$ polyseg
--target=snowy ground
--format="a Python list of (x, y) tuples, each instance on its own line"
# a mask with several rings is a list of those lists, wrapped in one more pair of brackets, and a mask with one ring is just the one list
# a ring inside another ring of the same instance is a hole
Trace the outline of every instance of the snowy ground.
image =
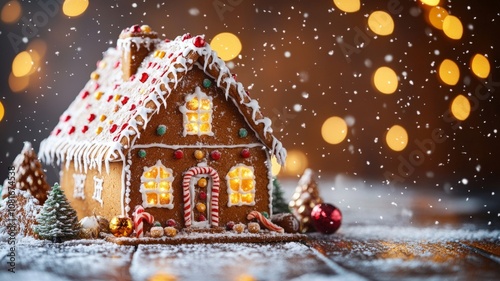
[[(480, 214), (485, 211), (485, 202), (479, 199), (433, 195), (380, 188), (367, 186), (363, 183), (339, 178), (325, 183), (320, 182), (321, 194), (326, 201), (335, 204), (343, 211), (344, 219), (341, 229), (333, 235), (312, 234), (307, 245), (296, 243), (262, 244), (159, 245), (121, 246), (103, 242), (91, 244), (84, 240), (74, 241), (61, 244), (25, 239), (16, 243), (16, 273), (9, 273), (8, 264), (9, 244), (0, 242), (0, 280), (199, 280), (379, 280), (497, 280), (500, 275), (500, 229), (498, 221), (484, 220)], [(293, 191), (293, 183), (284, 181), (282, 185), (289, 197)]]

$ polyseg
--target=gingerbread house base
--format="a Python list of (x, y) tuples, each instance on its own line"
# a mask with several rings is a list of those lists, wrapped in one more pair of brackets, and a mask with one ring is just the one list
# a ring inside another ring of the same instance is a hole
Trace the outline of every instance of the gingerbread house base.
[(258, 233), (242, 233), (240, 234), (227, 232), (219, 233), (198, 233), (194, 232), (190, 233), (185, 232), (181, 232), (174, 237), (166, 237), (166, 236), (158, 238), (146, 237), (141, 238), (129, 237), (116, 237), (110, 234), (101, 233), (101, 235), (106, 241), (118, 244), (119, 245), (131, 245), (136, 246), (142, 244), (166, 244), (170, 245), (187, 244), (228, 243), (266, 243), (289, 242), (294, 242), (307, 243), (307, 235), (297, 233), (293, 234), (287, 233), (264, 232)]

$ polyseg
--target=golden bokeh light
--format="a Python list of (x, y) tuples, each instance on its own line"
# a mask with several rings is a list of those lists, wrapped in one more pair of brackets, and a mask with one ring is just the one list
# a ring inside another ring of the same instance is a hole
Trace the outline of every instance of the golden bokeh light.
[(449, 38), (457, 40), (462, 38), (463, 32), (463, 27), (461, 21), (457, 17), (450, 15), (449, 15), (444, 18), (442, 28), (446, 36), (450, 37)]
[(271, 164), (272, 176), (276, 176), (280, 173), (281, 169), (281, 165), (277, 162), (277, 159), (274, 155), (271, 159)]
[(10, 73), (8, 81), (11, 91), (16, 93), (20, 92), (24, 90), (28, 87), (29, 83), (29, 76), (17, 77)]
[(321, 133), (323, 138), (327, 143), (332, 144), (338, 144), (342, 142), (346, 138), (347, 134), (347, 125), (344, 119), (336, 116), (334, 116), (327, 119), (323, 124), (321, 129)]
[(395, 71), (388, 67), (384, 66), (379, 68), (375, 71), (375, 72), (373, 76), (373, 83), (376, 89), (382, 93), (385, 94), (390, 94), (394, 93), (397, 89), (398, 85), (398, 78), (395, 72)]
[(420, 2), (429, 6), (434, 6), (439, 5), (440, 0), (420, 0)]
[(401, 151), (406, 148), (406, 147), (408, 143), (408, 136), (407, 132), (402, 126), (398, 125), (393, 125), (388, 131), (386, 135), (386, 142), (390, 149), (394, 150), (395, 151)]
[(17, 22), (20, 18), (22, 14), (22, 8), (19, 2), (17, 1), (8, 1), (3, 7), (1, 11), (0, 17), (3, 22), (9, 24), (11, 24)]
[(295, 175), (302, 174), (304, 170), (308, 167), (308, 160), (306, 155), (302, 151), (298, 150), (291, 150), (287, 152), (286, 165), (285, 163), (286, 169), (283, 171), (290, 175)]
[(449, 15), (447, 11), (443, 8), (439, 6), (436, 6), (431, 8), (428, 14), (428, 19), (431, 25), (437, 29), (442, 30), (443, 28), (443, 23), (445, 18)]
[(459, 79), (460, 75), (460, 71), (457, 64), (453, 61), (449, 59), (446, 59), (441, 62), (438, 72), (439, 77), (444, 84), (451, 85), (451, 86), (456, 85)]
[(227, 32), (223, 32), (216, 35), (212, 40), (210, 44), (213, 50), (215, 50), (220, 58), (225, 61), (228, 61), (233, 59), (239, 55), (242, 49), (242, 45), (239, 39), (236, 35)]
[[(30, 51), (36, 51), (40, 59), (44, 57), (46, 54), (47, 49), (47, 45), (46, 42), (41, 39), (33, 39), (35, 40), (31, 40), (27, 47), (27, 50)], [(34, 61), (37, 58), (33, 58)]]
[(24, 51), (17, 54), (12, 63), (12, 73), (17, 77), (21, 77), (29, 74), (33, 67), (34, 62), (31, 56), (27, 51)]
[(381, 11), (373, 11), (368, 18), (368, 25), (370, 29), (371, 30), (376, 34), (378, 35), (385, 36), (392, 34), (394, 30), (394, 22), (392, 18), (387, 12)]
[(453, 99), (451, 106), (451, 111), (454, 117), (459, 120), (463, 121), (463, 120), (467, 119), (470, 114), (471, 110), (471, 106), (469, 100), (463, 95), (459, 95)]
[(490, 72), (490, 65), (489, 61), (484, 55), (480, 54), (475, 54), (471, 61), (471, 69), (472, 71), (477, 77), (482, 78), (486, 78), (489, 76)]
[(0, 122), (2, 121), (5, 114), (5, 109), (2, 102), (0, 100)]
[(75, 17), (80, 15), (84, 13), (88, 7), (89, 5), (89, 1), (87, 0), (65, 0), (62, 7), (63, 12), (66, 16)]
[(357, 12), (360, 8), (361, 5), (360, 0), (333, 0), (334, 3), (336, 7), (344, 12), (349, 13)]

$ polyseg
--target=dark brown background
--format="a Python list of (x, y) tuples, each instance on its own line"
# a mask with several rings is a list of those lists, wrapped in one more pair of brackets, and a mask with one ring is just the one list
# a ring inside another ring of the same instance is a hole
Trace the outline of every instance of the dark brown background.
[[(136, 23), (146, 23), (165, 36), (172, 38), (183, 33), (204, 34), (208, 40), (220, 32), (227, 31), (238, 35), (243, 45), (241, 57), (234, 60), (238, 80), (251, 89), (251, 97), (258, 98), (265, 114), (274, 121), (275, 134), (282, 139), (286, 148), (300, 150), (307, 154), (309, 165), (324, 176), (343, 175), (365, 180), (370, 184), (384, 184), (386, 172), (399, 174), (398, 169), (418, 148), (414, 141), (430, 138), (434, 129), (442, 129), (448, 137), (447, 141), (437, 144), (432, 155), (428, 155), (398, 186), (419, 189), (436, 189), (455, 192), (491, 195), (499, 181), (498, 114), (500, 103), (497, 97), (500, 86), (498, 39), (500, 2), (494, 0), (480, 1), (465, 0), (440, 2), (452, 14), (458, 16), (464, 25), (464, 37), (459, 40), (451, 40), (426, 22), (425, 13), (418, 1), (363, 1), (360, 12), (344, 14), (334, 6), (333, 1), (167, 1), (161, 4), (138, 1), (92, 1), (84, 15), (71, 19), (61, 13), (49, 17), (46, 24), (37, 28), (36, 37), (44, 40), (49, 46), (39, 72), (25, 92), (16, 94), (10, 92), (7, 81), (15, 51), (6, 36), (10, 33), (21, 34), (25, 24), (1, 25), (0, 44), (2, 55), (0, 70), (1, 101), (6, 107), (6, 115), (0, 123), (1, 177), (6, 176), (6, 169), (27, 139), (36, 147), (55, 125), (59, 116), (84, 85), (104, 50), (115, 44), (121, 29)], [(459, 94), (474, 94), (481, 82), (468, 71), (469, 61), (475, 53), (487, 54), (492, 67), (489, 92), (480, 92), (489, 97), (480, 101), (470, 117), (458, 127), (455, 122), (443, 117), (452, 99)], [(320, 129), (324, 120), (333, 115), (354, 117), (355, 123), (349, 130), (347, 140), (338, 145), (329, 145), (321, 138)], [(371, 85), (371, 75), (376, 68), (386, 64), (398, 73), (400, 80), (397, 94), (381, 96)], [(372, 38), (367, 30), (367, 15), (376, 9), (391, 12), (396, 25), (394, 33), (387, 37)], [(384, 132), (394, 124), (400, 124), (409, 131), (409, 146), (402, 152), (393, 152), (385, 145)], [(462, 69), (459, 83), (452, 87), (441, 84), (435, 72), (439, 62), (446, 58), (454, 60)], [(29, 19), (41, 11), (38, 1), (22, 1), (25, 19)], [(347, 60), (342, 49), (362, 43)], [(222, 12), (214, 7), (214, 3), (227, 3), (228, 9)], [(51, 180), (55, 181), (57, 168), (47, 167)], [(302, 104), (302, 112), (292, 111), (295, 104)], [(392, 55), (392, 62), (384, 62), (385, 55)], [(195, 17), (189, 13), (194, 7), (199, 12)], [(408, 73), (407, 80), (400, 74), (404, 71)], [(19, 45), (19, 52), (25, 49), (26, 45)], [(467, 186), (461, 182), (464, 177), (468, 180)], [(292, 55), (288, 58), (284, 55), (288, 50)]]

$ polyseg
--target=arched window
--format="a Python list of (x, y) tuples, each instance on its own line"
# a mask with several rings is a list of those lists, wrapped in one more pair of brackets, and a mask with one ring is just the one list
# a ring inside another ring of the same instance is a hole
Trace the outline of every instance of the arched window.
[(172, 170), (163, 166), (160, 160), (152, 167), (145, 167), (141, 179), (141, 183), (140, 190), (142, 194), (143, 204), (144, 207), (156, 207), (173, 209), (173, 196), (172, 183), (174, 179)]
[(212, 127), (212, 114), (213, 108), (212, 97), (207, 96), (204, 92), (201, 91), (200, 87), (196, 87), (194, 94), (187, 95), (185, 100), (186, 102), (182, 107), (181, 105), (180, 110), (183, 114), (183, 121), (184, 129), (183, 134), (184, 136), (189, 135), (208, 135), (213, 136)]
[(243, 164), (238, 164), (230, 169), (226, 177), (228, 187), (227, 191), (229, 196), (228, 206), (255, 205), (255, 178), (254, 171), (253, 167), (247, 166)]

